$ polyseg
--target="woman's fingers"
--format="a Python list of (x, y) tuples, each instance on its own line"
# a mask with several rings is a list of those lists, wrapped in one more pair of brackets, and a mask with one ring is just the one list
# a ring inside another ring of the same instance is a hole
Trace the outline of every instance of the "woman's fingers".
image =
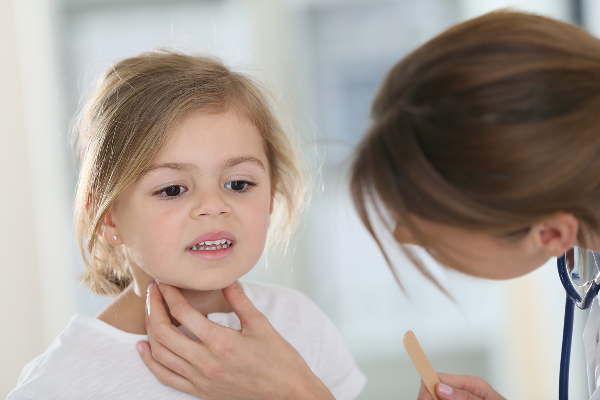
[[(149, 312), (147, 327), (150, 350), (144, 345), (142, 354), (145, 364), (166, 384), (206, 399), (327, 399), (333, 399), (331, 393), (312, 371), (298, 352), (272, 327), (267, 318), (255, 308), (237, 282), (223, 290), (225, 297), (242, 322), (241, 332), (215, 324), (193, 309), (177, 289), (163, 283), (156, 284), (149, 288), (148, 298)], [(172, 325), (166, 310), (163, 298), (174, 317), (200, 339), (193, 341)], [(182, 380), (187, 379), (193, 385)], [(155, 363), (162, 364), (162, 368)]]
[[(481, 378), (473, 376), (438, 373), (441, 383), (436, 385), (436, 393), (441, 400), (507, 400), (494, 390), (488, 382)], [(430, 400), (423, 392), (424, 385), (422, 383), (419, 395), (418, 400)]]
[[(164, 348), (167, 348), (173, 353), (186, 360), (193, 356), (198, 356), (206, 352), (203, 343), (192, 340), (172, 324), (163, 302), (163, 297), (156, 284), (150, 284), (148, 291), (147, 308), (148, 306), (148, 315), (146, 319), (146, 328), (149, 340), (153, 353), (162, 352)], [(194, 308), (193, 310), (195, 314), (199, 314)], [(167, 286), (165, 283), (160, 285)], [(200, 317), (205, 317), (200, 314)]]
[(423, 381), (421, 380), (420, 390), (419, 391), (417, 400), (433, 400), (433, 398), (429, 392)]
[(155, 359), (152, 354), (151, 348), (149, 342), (141, 341), (137, 343), (137, 347), (145, 364), (156, 376), (162, 384), (193, 394), (195, 387), (189, 380), (169, 369)]
[(472, 394), (479, 398), (487, 400), (504, 400), (504, 398), (497, 393), (488, 382), (481, 378), (475, 376), (465, 375), (461, 375), (438, 373), (441, 382), (454, 389), (462, 390)]
[(147, 291), (146, 306), (146, 312), (149, 317), (152, 314), (157, 314), (152, 317), (158, 321), (164, 321), (165, 319), (169, 319), (168, 315), (163, 303), (163, 297), (160, 291), (156, 286), (155, 282), (151, 282), (148, 287)]
[(262, 320), (263, 314), (258, 311), (246, 295), (238, 281), (236, 281), (222, 290), (227, 302), (229, 303), (233, 310), (240, 320), (243, 329), (252, 327), (256, 320)]
[(458, 389), (454, 389), (447, 385), (441, 383), (436, 386), (436, 393), (441, 400), (487, 400), (486, 398), (482, 398), (475, 395), (469, 392)]
[[(149, 318), (146, 316), (146, 325), (151, 353), (151, 357), (172, 371), (186, 378), (191, 378), (194, 371), (189, 362), (179, 354), (166, 347), (159, 341), (155, 340), (156, 336), (155, 332), (153, 332), (149, 322)], [(182, 334), (181, 340), (184, 341), (184, 337), (190, 342), (195, 343)], [(186, 354), (184, 350), (182, 353)]]
[(203, 342), (206, 342), (208, 336), (216, 327), (223, 328), (209, 320), (203, 315), (193, 308), (177, 288), (162, 282), (158, 284), (158, 291), (161, 296), (166, 302), (169, 308), (171, 315), (199, 339)]
[[(440, 400), (484, 400), (481, 398), (477, 397), (470, 393), (457, 389), (453, 389), (449, 386), (442, 383), (436, 385), (436, 394)], [(425, 385), (423, 381), (421, 381), (421, 384), (417, 399), (418, 400), (434, 400), (433, 397)]]

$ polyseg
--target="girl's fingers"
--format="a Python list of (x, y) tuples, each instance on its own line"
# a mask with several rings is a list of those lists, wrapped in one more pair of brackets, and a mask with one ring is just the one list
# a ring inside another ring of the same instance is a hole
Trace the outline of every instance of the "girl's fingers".
[[(214, 329), (223, 328), (223, 327), (209, 320), (203, 315), (193, 308), (177, 288), (162, 282), (158, 284), (158, 291), (162, 296), (168, 305), (171, 315), (184, 326), (202, 342), (206, 342), (209, 335)], [(151, 322), (153, 322), (151, 314)]]
[(192, 382), (180, 375), (174, 372), (159, 362), (155, 360), (152, 354), (151, 348), (149, 342), (141, 341), (137, 343), (137, 348), (145, 364), (156, 376), (162, 384), (178, 389), (191, 394), (194, 394), (196, 389)]
[(252, 328), (254, 323), (258, 320), (262, 320), (265, 316), (257, 310), (253, 304), (245, 294), (241, 286), (238, 281), (236, 281), (222, 290), (227, 302), (229, 303), (233, 310), (240, 320), (243, 329), (245, 328)]

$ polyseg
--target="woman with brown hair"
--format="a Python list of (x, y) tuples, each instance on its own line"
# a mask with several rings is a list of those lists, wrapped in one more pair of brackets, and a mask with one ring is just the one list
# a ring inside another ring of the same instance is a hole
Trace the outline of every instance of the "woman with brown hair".
[[(538, 16), (513, 12), (496, 12), (459, 24), (423, 45), (395, 66), (384, 81), (372, 107), (373, 125), (357, 149), (349, 186), (360, 217), (377, 242), (387, 230), (427, 278), (434, 279), (404, 244), (413, 243), (422, 246), (442, 264), (470, 275), (492, 279), (508, 279), (521, 276), (543, 265), (550, 257), (560, 257), (576, 245), (600, 252), (600, 41), (575, 26)], [(171, 335), (149, 336), (152, 349), (165, 347), (178, 354), (182, 366), (164, 366), (147, 351), (142, 356), (147, 365), (164, 382), (208, 399), (252, 398), (285, 399), (332, 399), (307, 368), (299, 368), (293, 352), (272, 352), (282, 340), (240, 291), (230, 287), (224, 292), (244, 325), (235, 341), (226, 343), (218, 340), (220, 329), (191, 311), (182, 313), (182, 323), (203, 334), (199, 343), (181, 341)], [(440, 374), (441, 383), (435, 389), (440, 399), (503, 399), (484, 380), (474, 377)], [(151, 327), (169, 324), (161, 300), (181, 309), (187, 309), (178, 292), (165, 284), (149, 292)], [(593, 399), (600, 399), (592, 371), (590, 387)], [(586, 329), (598, 332), (600, 319), (593, 318)], [(384, 231), (375, 232), (373, 219), (382, 219)], [(432, 399), (423, 386), (418, 400)], [(593, 372), (597, 363), (593, 355), (588, 361)], [(599, 313), (596, 299), (591, 314)], [(247, 393), (270, 393), (253, 397)], [(595, 347), (585, 352), (596, 354)]]

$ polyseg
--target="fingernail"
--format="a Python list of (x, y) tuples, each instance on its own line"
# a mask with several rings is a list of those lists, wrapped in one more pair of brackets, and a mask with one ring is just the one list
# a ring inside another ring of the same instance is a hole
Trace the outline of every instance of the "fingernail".
[(452, 395), (453, 393), (453, 389), (449, 386), (445, 384), (441, 383), (439, 383), (438, 388), (439, 392), (446, 395)]
[(143, 352), (143, 347), (141, 343), (137, 343), (137, 346), (136, 347), (139, 353), (142, 354)]
[(151, 291), (155, 282), (151, 281), (148, 286), (147, 292), (150, 292), (150, 289)]

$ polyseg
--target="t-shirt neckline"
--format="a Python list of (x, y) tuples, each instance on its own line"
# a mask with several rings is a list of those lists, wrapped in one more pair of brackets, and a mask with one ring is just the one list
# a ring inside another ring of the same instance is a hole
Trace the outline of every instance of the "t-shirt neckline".
[[(89, 327), (115, 339), (123, 342), (135, 344), (143, 340), (148, 342), (148, 336), (145, 334), (135, 334), (123, 331), (105, 322), (93, 317), (78, 314), (74, 314), (69, 325), (76, 323)], [(209, 313), (207, 317), (210, 320), (221, 325), (235, 329), (239, 329), (239, 320), (237, 316), (234, 312), (222, 313), (224, 312), (217, 312), (213, 313)]]

